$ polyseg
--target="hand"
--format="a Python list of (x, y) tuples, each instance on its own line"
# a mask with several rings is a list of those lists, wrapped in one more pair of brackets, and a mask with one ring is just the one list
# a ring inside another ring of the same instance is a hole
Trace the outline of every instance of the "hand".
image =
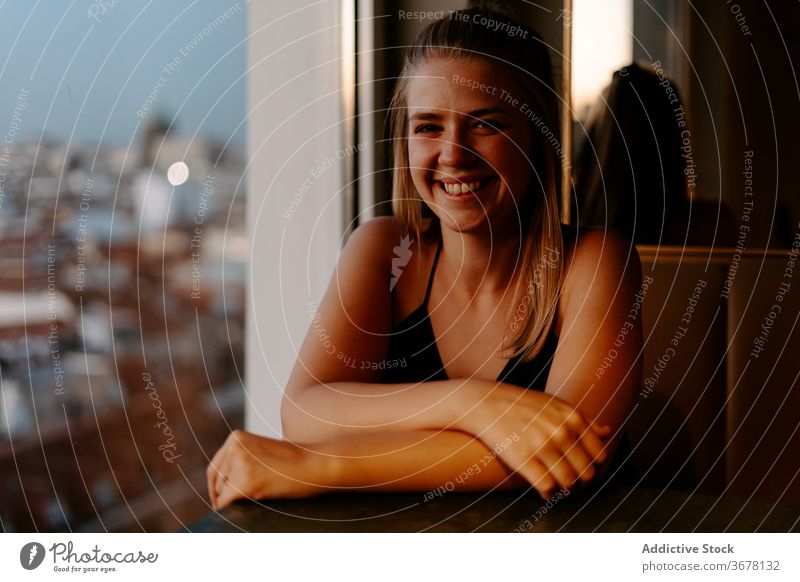
[(305, 497), (320, 493), (326, 490), (323, 480), (327, 479), (326, 458), (291, 442), (269, 438), (238, 430), (231, 433), (208, 466), (207, 473), (209, 495), (215, 509), (219, 510), (237, 499), (251, 499)]
[(596, 464), (606, 462), (605, 441), (611, 434), (611, 429), (587, 420), (577, 409), (560, 399), (548, 394), (505, 384), (494, 385), (488, 391), (484, 389), (473, 393), (467, 410), (456, 423), (457, 428), (474, 435), (487, 445), (510, 468), (521, 475), (545, 498), (549, 498), (556, 487), (571, 489), (578, 481), (589, 482), (597, 473)]

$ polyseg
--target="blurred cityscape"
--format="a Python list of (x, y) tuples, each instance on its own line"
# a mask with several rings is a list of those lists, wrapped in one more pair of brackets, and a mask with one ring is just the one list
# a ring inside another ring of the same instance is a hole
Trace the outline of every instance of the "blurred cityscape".
[(249, 251), (245, 230), (244, 156), (238, 149), (205, 137), (172, 136), (167, 123), (156, 118), (149, 120), (143, 139), (127, 148), (37, 140), (8, 140), (0, 146), (0, 466), (5, 478), (0, 486), (0, 531), (155, 531), (172, 531), (207, 511), (204, 473), (207, 462), (231, 428), (241, 427), (243, 411), (243, 336), (246, 270)]

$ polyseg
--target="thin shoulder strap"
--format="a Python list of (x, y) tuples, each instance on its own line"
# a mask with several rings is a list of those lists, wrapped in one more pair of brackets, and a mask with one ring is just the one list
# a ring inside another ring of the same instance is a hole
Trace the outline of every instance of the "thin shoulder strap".
[(426, 293), (423, 304), (423, 306), (427, 306), (431, 291), (435, 273), (439, 258), (442, 247), (442, 239), (440, 239), (438, 245), (436, 253), (429, 277)]

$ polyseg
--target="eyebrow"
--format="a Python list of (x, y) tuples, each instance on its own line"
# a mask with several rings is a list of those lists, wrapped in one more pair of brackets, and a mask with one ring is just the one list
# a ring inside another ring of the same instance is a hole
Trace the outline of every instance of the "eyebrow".
[[(498, 107), (491, 107), (489, 108), (484, 108), (472, 111), (465, 114), (467, 117), (474, 118), (479, 118), (487, 115), (496, 114), (509, 114), (509, 112), (502, 108)], [(422, 112), (412, 115), (409, 119), (409, 121), (422, 120), (435, 120), (441, 118), (441, 114), (432, 112)]]

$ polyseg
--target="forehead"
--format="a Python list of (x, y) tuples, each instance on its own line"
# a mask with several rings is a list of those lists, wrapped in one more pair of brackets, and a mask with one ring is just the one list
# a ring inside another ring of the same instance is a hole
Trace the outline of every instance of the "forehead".
[(491, 106), (495, 107), (499, 106), (513, 112), (511, 105), (516, 98), (518, 104), (523, 102), (521, 86), (514, 78), (507, 66), (482, 58), (453, 59), (436, 58), (427, 60), (414, 68), (411, 72), (407, 87), (407, 103), (410, 115), (425, 109), (440, 109), (462, 113)]

